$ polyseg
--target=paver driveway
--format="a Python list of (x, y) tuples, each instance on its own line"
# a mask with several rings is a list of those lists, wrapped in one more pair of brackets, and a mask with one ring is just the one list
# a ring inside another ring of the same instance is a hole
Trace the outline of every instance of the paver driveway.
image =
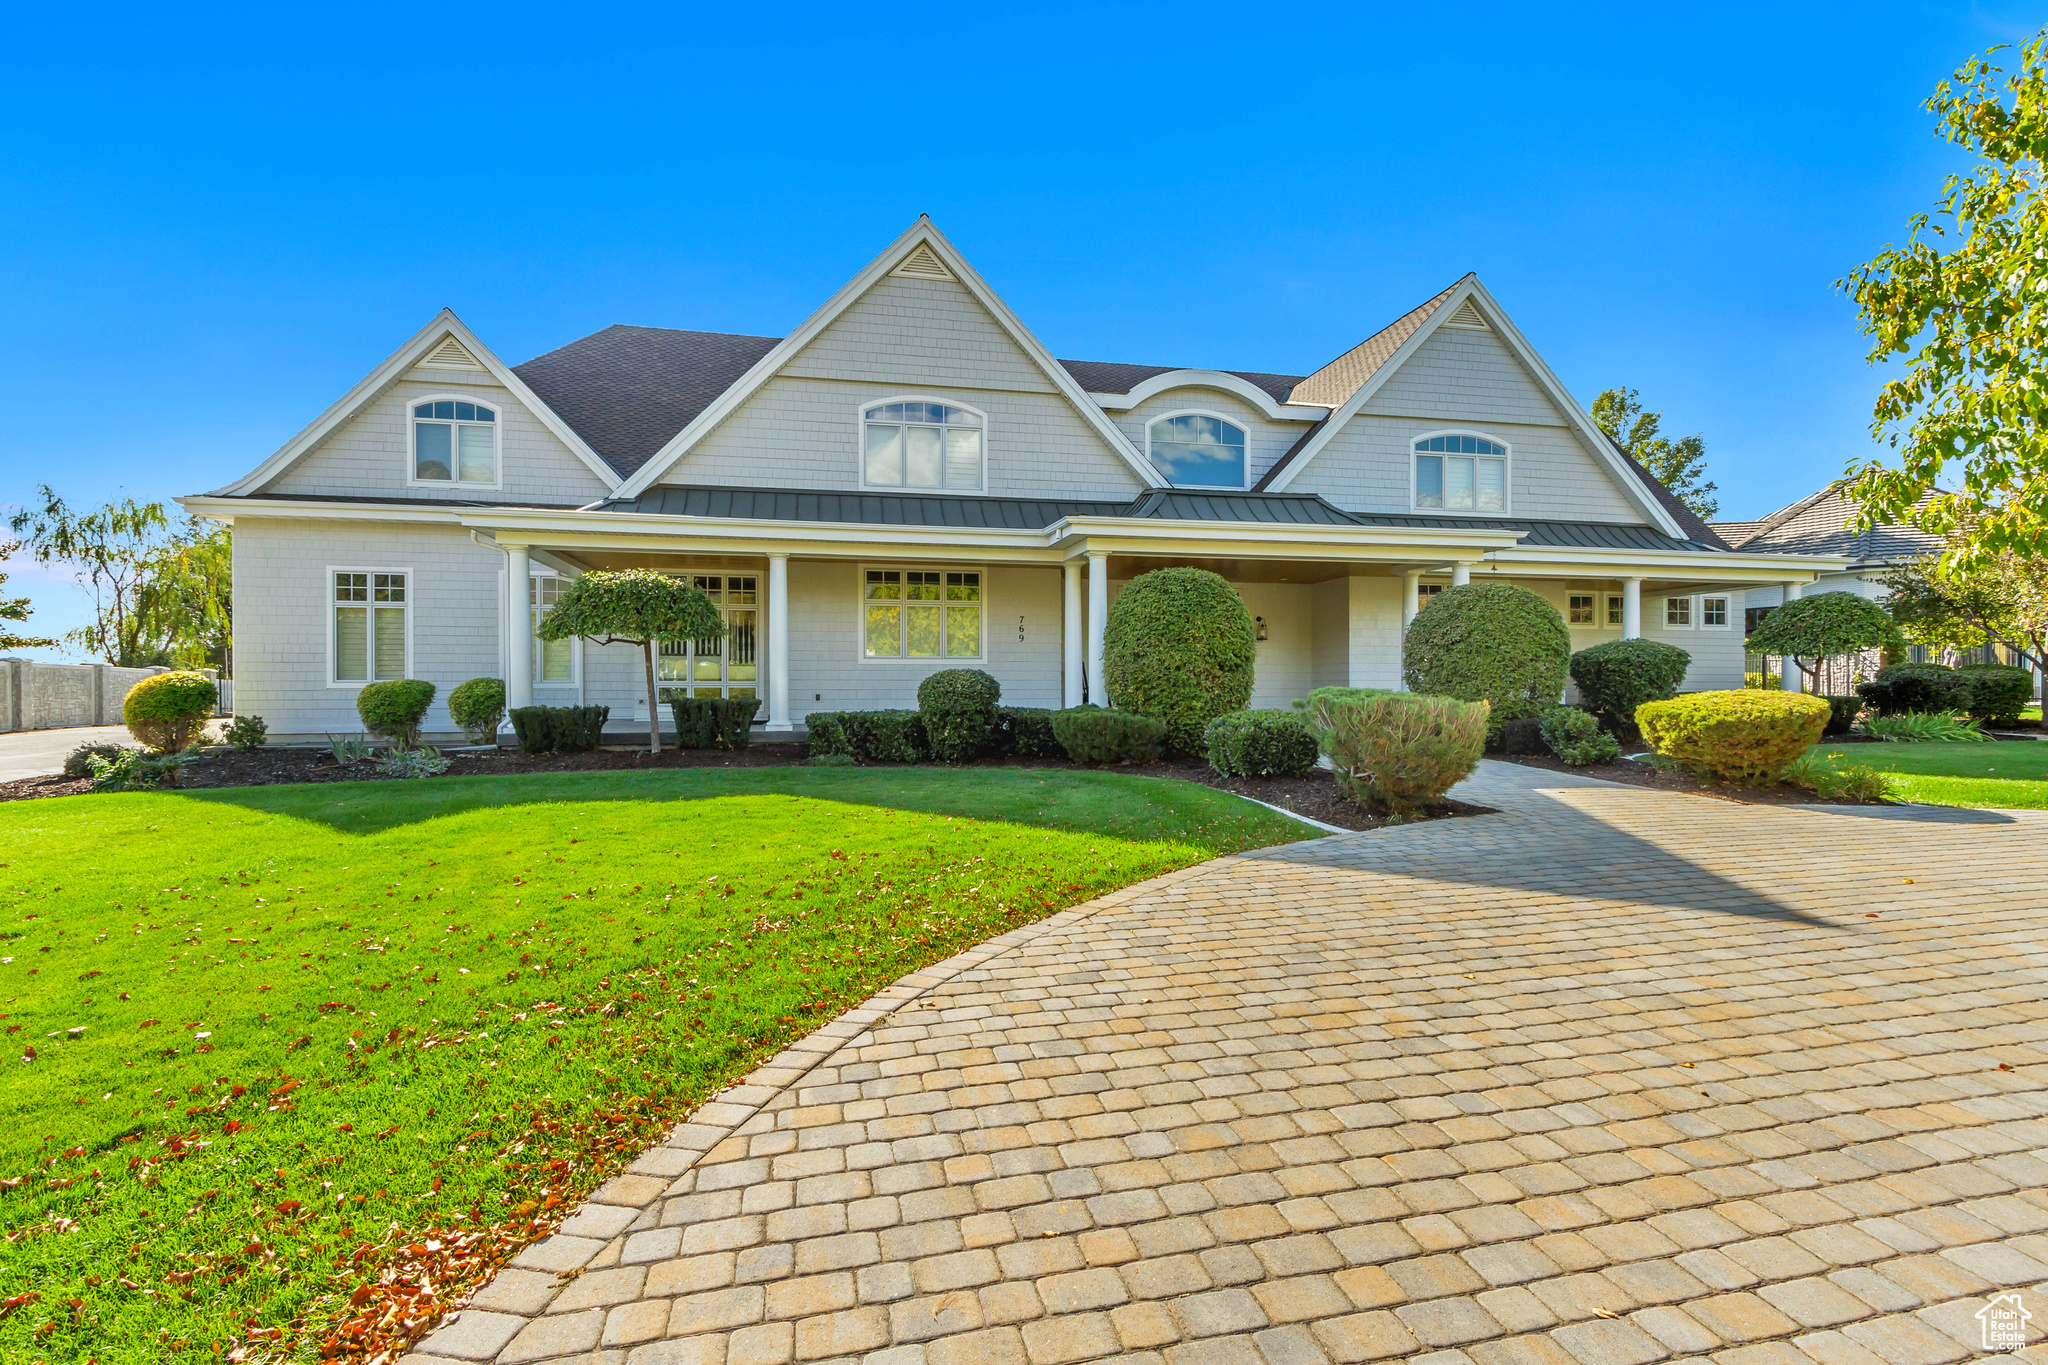
[(792, 1359), (890, 1365), (1034, 1365), (1112, 1359), (1160, 1365), (1281, 1365), (1411, 1358), (1437, 1365), (1617, 1365), (1697, 1357), (1735, 1365), (1980, 1359), (1978, 1309), (2011, 1287), (2048, 1327), (2048, 815), (1743, 807), (1487, 763), (1467, 793), (1501, 814), (1319, 841), (1194, 867), (1059, 915), (901, 982), (710, 1104), (517, 1262), (412, 1357), (521, 1362), (567, 1357), (640, 1365), (771, 1365)]

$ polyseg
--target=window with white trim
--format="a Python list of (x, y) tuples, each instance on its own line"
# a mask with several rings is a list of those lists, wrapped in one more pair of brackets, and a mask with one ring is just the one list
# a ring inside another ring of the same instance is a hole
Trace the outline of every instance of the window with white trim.
[(1575, 626), (1591, 626), (1596, 624), (1596, 597), (1592, 594), (1570, 594), (1568, 598), (1568, 623)]
[(343, 570), (333, 574), (332, 627), (333, 682), (366, 683), (408, 677), (407, 582), (405, 573)]
[(529, 608), (531, 613), (534, 654), (531, 677), (536, 684), (572, 684), (575, 680), (575, 641), (573, 636), (551, 641), (540, 638), (539, 627), (569, 585), (569, 580), (553, 575), (530, 577)]
[(1689, 629), (1693, 627), (1692, 599), (1688, 597), (1666, 597), (1665, 602), (1665, 624), (1667, 629)]
[(1426, 584), (1418, 584), (1416, 605), (1418, 612), (1429, 605), (1444, 590), (1447, 585), (1443, 584)]
[(1621, 628), (1624, 624), (1625, 604), (1623, 595), (1618, 594), (1606, 594), (1605, 624), (1611, 628)]
[(412, 478), (413, 482), (496, 485), (498, 462), (496, 411), (491, 407), (469, 401), (446, 399), (414, 403), (412, 410)]
[(1414, 443), (1414, 507), (1423, 510), (1507, 511), (1507, 447), (1476, 436), (1451, 435), (1423, 438)]
[(984, 418), (978, 413), (960, 406), (924, 401), (907, 401), (879, 404), (863, 411), (863, 484), (868, 487), (980, 492), (984, 481)]
[(1148, 453), (1155, 468), (1172, 486), (1241, 489), (1246, 487), (1246, 442), (1244, 430), (1220, 417), (1204, 414), (1182, 414), (1158, 418), (1147, 426)]
[(758, 574), (706, 574), (693, 576), (691, 582), (708, 596), (728, 628), (725, 636), (699, 640), (664, 642), (658, 645), (658, 676), (663, 684), (658, 693), (664, 702), (682, 698), (751, 698), (759, 696), (758, 630), (761, 610)]
[(1726, 629), (1729, 625), (1729, 599), (1724, 596), (1705, 596), (1700, 599), (1700, 628)]
[(864, 655), (867, 659), (977, 659), (983, 657), (983, 575), (980, 571), (915, 568), (869, 567), (864, 570), (862, 611)]

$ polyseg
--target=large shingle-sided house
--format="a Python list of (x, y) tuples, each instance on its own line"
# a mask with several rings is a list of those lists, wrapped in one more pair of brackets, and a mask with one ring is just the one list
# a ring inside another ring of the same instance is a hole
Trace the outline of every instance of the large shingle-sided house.
[[(763, 697), (765, 726), (787, 731), (813, 710), (912, 705), (918, 681), (941, 667), (984, 667), (1019, 706), (1100, 701), (1101, 625), (1121, 584), (1158, 565), (1201, 564), (1235, 584), (1260, 623), (1255, 706), (1283, 706), (1319, 684), (1398, 686), (1401, 633), (1420, 605), (1445, 584), (1498, 577), (1539, 591), (1568, 618), (1576, 647), (1642, 633), (1691, 652), (1690, 689), (1741, 685), (1743, 595), (1754, 584), (1809, 581), (1842, 565), (1840, 556), (1737, 553), (1603, 436), (1476, 277), (1468, 275), (1308, 376), (1057, 360), (930, 222), (922, 218), (794, 331), (780, 339), (616, 325), (514, 367), (444, 311), (277, 452), (229, 486), (183, 503), (234, 526), (238, 710), (261, 714), (280, 738), (358, 730), (354, 693), (369, 680), (419, 676), (447, 689), (474, 675), (504, 676), (512, 701), (608, 703), (621, 732), (645, 723), (645, 683), (632, 647), (537, 642), (533, 627), (567, 582), (588, 569), (643, 566), (693, 577), (721, 606), (730, 637), (663, 654), (662, 688)], [(454, 730), (438, 701), (427, 731)]]

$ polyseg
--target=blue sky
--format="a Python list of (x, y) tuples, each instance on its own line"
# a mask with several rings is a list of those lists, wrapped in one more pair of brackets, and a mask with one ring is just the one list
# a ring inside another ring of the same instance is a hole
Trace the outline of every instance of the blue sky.
[[(1867, 451), (1873, 373), (1837, 279), (1902, 233), (1956, 163), (1919, 104), (1968, 55), (2048, 23), (2048, 6), (1866, 3), (1829, 5), (1164, 7), (514, 7), (16, 8), (0, 80), (0, 504), (20, 504), (43, 479), (76, 504), (204, 491), (247, 471), (446, 304), (513, 364), (612, 322), (771, 334), (785, 333), (917, 216), (927, 211), (1058, 356), (1305, 373), (1471, 268), (1584, 402), (1613, 383), (1637, 386), (1674, 435), (1703, 431), (1726, 517), (1757, 515), (1812, 490)], [(6, 591), (32, 593), (45, 634), (82, 620), (81, 595), (18, 563)]]

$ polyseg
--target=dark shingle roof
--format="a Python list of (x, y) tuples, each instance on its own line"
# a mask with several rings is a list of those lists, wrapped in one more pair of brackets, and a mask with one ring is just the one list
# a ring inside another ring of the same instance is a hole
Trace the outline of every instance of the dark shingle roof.
[(514, 372), (616, 471), (631, 475), (766, 354), (781, 338), (614, 325), (515, 367)]
[[(1059, 364), (1090, 393), (1127, 394), (1139, 384), (1158, 375), (1194, 367), (1153, 366), (1108, 362), (1060, 360)], [(1246, 381), (1263, 390), (1277, 402), (1287, 402), (1290, 393), (1301, 381), (1301, 376), (1254, 372), (1222, 371)]]
[(1716, 549), (1730, 549), (1712, 526), (1701, 518), (1653, 474), (1630, 456), (1615, 442), (1615, 448), (1650, 493), (1676, 521), (1687, 536)]
[(1941, 550), (1941, 538), (1907, 525), (1882, 525), (1858, 533), (1847, 530), (1847, 523), (1856, 513), (1859, 505), (1844, 495), (1845, 481), (1838, 481), (1753, 523), (1723, 523), (1717, 528), (1733, 548), (1752, 553), (1795, 553), (1841, 555), (1856, 563), (1889, 563), (1914, 559)]
[(719, 517), (845, 524), (970, 527), (1037, 531), (1068, 517), (1090, 516), (1281, 525), (1371, 526), (1525, 531), (1522, 544), (1534, 546), (1692, 552), (1726, 547), (1670, 537), (1645, 526), (1506, 518), (1499, 519), (1345, 512), (1316, 495), (1246, 493), (1176, 489), (1151, 489), (1128, 501), (1018, 499), (820, 490), (754, 489), (658, 485), (636, 498), (611, 500), (597, 505), (596, 511), (649, 515)]

